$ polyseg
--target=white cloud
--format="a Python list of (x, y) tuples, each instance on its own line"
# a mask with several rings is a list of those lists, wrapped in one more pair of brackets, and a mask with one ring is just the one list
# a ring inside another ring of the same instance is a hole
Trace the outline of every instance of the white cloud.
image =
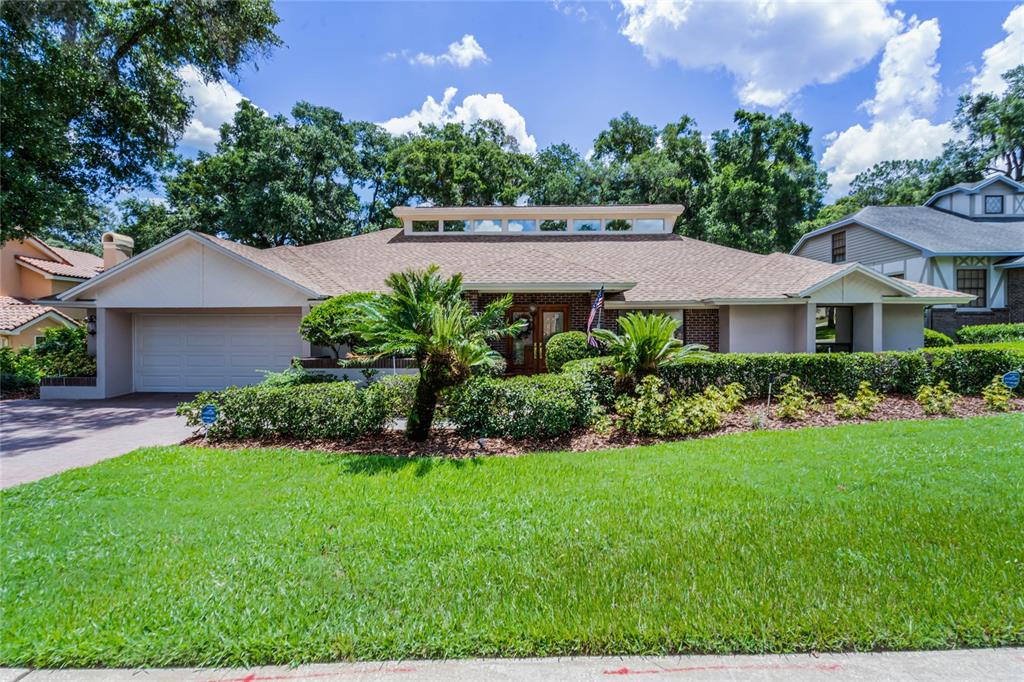
[(535, 138), (528, 133), (525, 118), (511, 105), (506, 102), (502, 94), (494, 93), (483, 95), (475, 94), (465, 97), (460, 105), (452, 107), (457, 91), (456, 87), (450, 87), (445, 90), (442, 100), (438, 102), (432, 96), (428, 96), (420, 108), (412, 111), (407, 115), (390, 119), (380, 125), (393, 134), (398, 135), (418, 132), (420, 125), (455, 123), (469, 124), (481, 120), (496, 120), (502, 123), (509, 134), (517, 140), (521, 150), (531, 154), (536, 152), (537, 147)]
[(933, 124), (927, 117), (934, 109), (942, 90), (938, 80), (939, 65), (935, 61), (941, 38), (938, 21), (934, 19), (919, 23), (912, 18), (908, 30), (888, 40), (880, 67), (874, 97), (862, 105), (871, 115), (871, 124), (867, 127), (857, 124), (841, 132), (830, 133), (825, 139), (830, 143), (822, 155), (821, 165), (827, 171), (830, 184), (829, 199), (847, 194), (850, 183), (857, 174), (881, 161), (928, 158), (940, 155), (944, 143), (955, 134), (949, 122)]
[(438, 55), (432, 55), (421, 52), (410, 59), (410, 63), (431, 66), (446, 64), (465, 69), (477, 61), (487, 63), (489, 59), (485, 52), (472, 34), (466, 34), (458, 41), (451, 43), (445, 53)]
[(972, 79), (970, 88), (972, 96), (984, 92), (1000, 95), (1006, 90), (1007, 85), (1001, 77), (1002, 74), (1024, 62), (1024, 5), (1017, 5), (1009, 14), (1002, 26), (1008, 36), (983, 52), (983, 69)]
[(723, 68), (733, 74), (738, 82), (740, 100), (745, 104), (779, 107), (807, 84), (833, 82), (871, 60), (888, 40), (900, 30), (902, 16), (889, 11), (886, 0), (855, 2), (807, 2), (803, 0), (713, 2), (649, 0), (622, 0), (626, 22), (620, 32), (641, 48), (650, 61), (673, 60), (685, 68)]
[(204, 82), (201, 74), (194, 66), (188, 65), (179, 70), (179, 74), (185, 82), (185, 95), (191, 98), (194, 103), (193, 116), (184, 133), (182, 142), (206, 151), (212, 150), (220, 139), (219, 128), (222, 124), (232, 120), (238, 105), (244, 98), (238, 90), (226, 81)]

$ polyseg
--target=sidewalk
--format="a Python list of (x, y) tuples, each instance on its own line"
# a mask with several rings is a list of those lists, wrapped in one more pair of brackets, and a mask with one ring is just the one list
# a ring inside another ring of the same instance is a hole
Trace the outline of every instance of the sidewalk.
[(478, 680), (556, 680), (570, 682), (594, 681), (710, 681), (803, 682), (808, 680), (851, 681), (887, 680), (914, 681), (966, 680), (1005, 681), (1024, 679), (1024, 648), (860, 654), (650, 657), (599, 657), (548, 659), (475, 659), (451, 661), (408, 661), (304, 665), (297, 668), (275, 666), (246, 669), (21, 670), (0, 668), (0, 682), (100, 682), (326, 682), (353, 680), (394, 680), (398, 682), (474, 682)]

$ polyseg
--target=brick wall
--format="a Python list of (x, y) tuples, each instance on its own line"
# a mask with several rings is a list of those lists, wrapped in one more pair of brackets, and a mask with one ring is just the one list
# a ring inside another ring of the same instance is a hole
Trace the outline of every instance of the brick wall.
[(957, 330), (965, 326), (1005, 323), (1010, 321), (1010, 308), (997, 308), (989, 311), (963, 312), (953, 308), (932, 308), (929, 327), (955, 339)]
[(1006, 271), (1007, 298), (1008, 306), (1008, 321), (1016, 323), (1024, 323), (1024, 268), (1014, 268)]
[[(686, 343), (699, 343), (707, 346), (710, 351), (717, 352), (719, 348), (719, 309), (685, 309), (684, 314), (684, 326), (676, 333), (678, 337)], [(631, 312), (630, 310), (616, 309), (609, 309), (604, 311), (603, 327), (617, 331), (617, 318)]]
[[(585, 331), (587, 320), (592, 302), (591, 294), (583, 293), (514, 293), (513, 298), (513, 305), (569, 305), (569, 311), (568, 330)], [(467, 298), (477, 311), (495, 300), (501, 298), (503, 294), (495, 293), (489, 293), (467, 292)]]

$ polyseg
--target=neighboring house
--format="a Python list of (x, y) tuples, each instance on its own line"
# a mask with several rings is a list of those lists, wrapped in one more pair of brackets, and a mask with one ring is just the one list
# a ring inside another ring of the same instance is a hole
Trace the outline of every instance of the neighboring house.
[(930, 311), (929, 327), (951, 335), (962, 326), (968, 325), (1024, 321), (1024, 185), (1001, 174), (973, 183), (960, 183), (937, 193), (920, 206), (873, 206), (803, 236), (793, 249), (791, 254), (833, 263), (859, 262), (883, 274), (972, 294), (971, 300), (963, 304), (934, 306)]
[(313, 245), (256, 249), (200, 233), (184, 232), (60, 295), (62, 305), (93, 307), (96, 315), (98, 375), (95, 386), (67, 388), (63, 397), (106, 397), (134, 391), (191, 391), (260, 382), (260, 370), (281, 370), (294, 358), (328, 355), (297, 336), (298, 321), (318, 302), (342, 292), (383, 290), (389, 273), (437, 264), (446, 275), (462, 272), (469, 302), (478, 307), (508, 292), (514, 295), (512, 315), (532, 321), (528, 332), (501, 345), (511, 372), (529, 373), (544, 369), (544, 341), (557, 331), (584, 329), (594, 295), (603, 286), (607, 295), (603, 326), (614, 327), (616, 317), (630, 310), (663, 311), (682, 321), (681, 338), (721, 351), (815, 352), (819, 310), (839, 306), (849, 313), (842, 321), (852, 350), (875, 351), (921, 347), (925, 306), (966, 302), (969, 297), (945, 289), (891, 279), (859, 264), (834, 265), (783, 254), (759, 255), (694, 240), (670, 233), (681, 206), (619, 206), (615, 207), (539, 207), (395, 208), (405, 229), (390, 229)]
[(105, 260), (90, 253), (50, 246), (38, 239), (31, 237), (22, 240), (10, 240), (0, 248), (0, 346), (16, 348), (35, 345), (46, 329), (58, 326), (73, 326), (85, 318), (87, 310), (83, 308), (64, 308), (57, 310), (51, 306), (34, 304), (33, 299), (49, 299), (93, 277), (103, 270)]

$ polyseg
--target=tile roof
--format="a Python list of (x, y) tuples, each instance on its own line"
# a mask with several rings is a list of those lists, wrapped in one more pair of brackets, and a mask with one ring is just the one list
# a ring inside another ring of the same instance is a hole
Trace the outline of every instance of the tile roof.
[[(15, 260), (52, 275), (57, 276), (85, 279), (89, 279), (100, 273), (103, 268), (103, 260), (89, 254), (82, 254), (98, 261), (98, 265), (91, 264), (91, 261), (84, 259), (77, 259), (79, 264), (71, 263), (66, 263), (20, 255), (15, 256)], [(68, 250), (60, 249), (67, 252)]]
[(11, 331), (23, 326), (28, 323), (49, 313), (54, 313), (72, 322), (71, 318), (50, 307), (36, 305), (26, 300), (7, 296), (0, 296), (0, 331)]
[[(541, 285), (605, 285), (610, 289), (627, 288), (618, 300), (637, 304), (657, 302), (696, 302), (730, 299), (778, 299), (793, 296), (850, 265), (831, 264), (784, 254), (760, 255), (671, 234), (531, 236), (437, 235), (406, 235), (399, 229), (390, 229), (302, 247), (287, 246), (261, 250), (205, 235), (200, 235), (326, 297), (349, 291), (384, 290), (384, 280), (391, 272), (437, 264), (445, 275), (462, 273), (468, 288), (492, 286), (513, 288)], [(924, 296), (956, 295), (948, 291), (911, 282), (905, 282)]]
[(104, 262), (102, 258), (91, 253), (56, 247), (49, 247), (54, 251), (62, 258), (71, 264), (77, 267), (99, 271), (104, 268)]

